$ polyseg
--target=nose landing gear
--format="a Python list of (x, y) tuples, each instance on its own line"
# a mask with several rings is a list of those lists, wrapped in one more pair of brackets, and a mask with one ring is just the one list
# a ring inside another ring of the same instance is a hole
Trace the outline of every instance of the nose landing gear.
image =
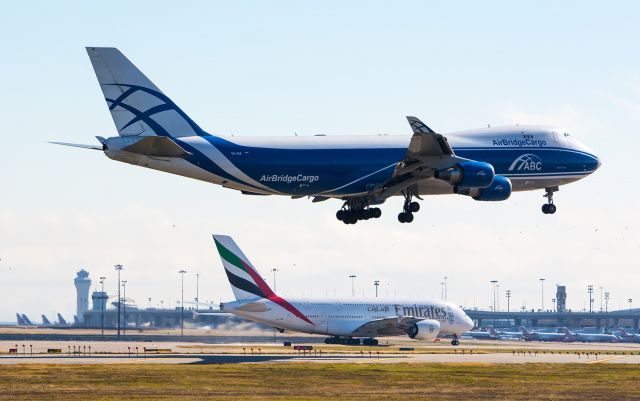
[(547, 203), (542, 206), (542, 212), (545, 214), (553, 214), (555, 213), (557, 208), (553, 202), (553, 193), (558, 191), (560, 189), (556, 186), (554, 187), (549, 187), (545, 188), (545, 192), (547, 192), (543, 196), (547, 198)]
[(403, 207), (403, 211), (398, 214), (398, 221), (401, 223), (411, 223), (415, 217), (412, 215), (420, 210), (420, 204), (412, 200), (413, 195), (409, 194), (404, 194), (405, 200)]
[(458, 336), (454, 334), (451, 343), (452, 346), (458, 346), (459, 344)]

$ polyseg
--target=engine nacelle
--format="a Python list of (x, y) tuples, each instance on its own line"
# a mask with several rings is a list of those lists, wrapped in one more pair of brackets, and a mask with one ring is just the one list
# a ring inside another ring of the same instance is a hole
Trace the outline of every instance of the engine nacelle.
[(454, 187), (454, 192), (462, 195), (471, 196), (474, 200), (481, 201), (502, 201), (509, 198), (512, 191), (512, 185), (510, 181), (507, 177), (499, 176), (495, 176), (493, 181), (490, 186), (484, 188)]
[(420, 341), (431, 342), (435, 341), (439, 333), (440, 329), (440, 324), (437, 320), (428, 319), (417, 322), (412, 325), (407, 329), (407, 333), (410, 338), (415, 339)]
[(491, 164), (482, 162), (463, 162), (455, 166), (447, 169), (435, 171), (434, 176), (437, 179), (443, 180), (453, 185), (457, 185), (462, 187), (479, 188), (488, 187), (492, 183), (495, 176), (494, 168)]

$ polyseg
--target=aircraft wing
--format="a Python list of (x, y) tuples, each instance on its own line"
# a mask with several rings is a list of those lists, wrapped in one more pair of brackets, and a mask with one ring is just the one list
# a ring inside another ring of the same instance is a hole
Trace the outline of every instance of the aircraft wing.
[(353, 331), (352, 336), (393, 336), (406, 334), (406, 330), (413, 324), (424, 319), (421, 318), (402, 316), (386, 318), (373, 320), (364, 324)]
[(455, 155), (445, 136), (438, 134), (417, 118), (412, 116), (406, 116), (413, 131), (413, 135), (409, 144), (405, 159), (397, 166), (392, 179), (385, 184), (383, 188), (374, 194), (374, 203), (381, 203), (387, 198), (407, 189), (425, 179), (431, 178), (436, 170), (445, 169), (468, 160)]

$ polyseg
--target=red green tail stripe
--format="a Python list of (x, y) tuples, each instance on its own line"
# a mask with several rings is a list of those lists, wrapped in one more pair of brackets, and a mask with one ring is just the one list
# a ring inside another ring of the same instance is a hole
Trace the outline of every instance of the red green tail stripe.
[(240, 258), (227, 249), (215, 239), (214, 240), (217, 248), (222, 258), (235, 266), (248, 273), (255, 283), (260, 291), (264, 294), (263, 297), (266, 298), (282, 307), (302, 320), (310, 324), (316, 325), (311, 321), (295, 307), (272, 291), (257, 272), (248, 264), (246, 263)]

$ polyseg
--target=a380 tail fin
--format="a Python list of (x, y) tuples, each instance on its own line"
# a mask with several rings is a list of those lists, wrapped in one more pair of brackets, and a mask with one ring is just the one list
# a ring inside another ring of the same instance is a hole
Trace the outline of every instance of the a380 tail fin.
[(219, 253), (226, 273), (234, 294), (236, 300), (240, 300), (254, 298), (272, 298), (275, 294), (259, 274), (231, 237), (222, 235), (213, 235), (214, 242)]
[(283, 308), (294, 316), (311, 325), (315, 325), (310, 319), (294, 306), (280, 296), (276, 295), (259, 274), (231, 237), (222, 235), (213, 235), (214, 242), (219, 253), (228, 278), (237, 301), (242, 300), (261, 298), (267, 299)]
[(176, 137), (203, 135), (204, 131), (132, 63), (117, 48), (99, 47), (86, 47), (87, 51), (97, 78), (117, 129), (120, 136), (150, 135)]

